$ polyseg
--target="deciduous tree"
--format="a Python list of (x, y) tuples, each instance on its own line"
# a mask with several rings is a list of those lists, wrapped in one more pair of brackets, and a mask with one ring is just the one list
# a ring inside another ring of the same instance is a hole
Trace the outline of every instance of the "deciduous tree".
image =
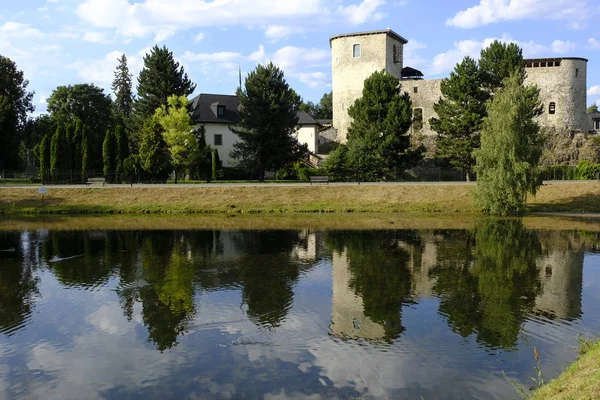
[(295, 136), (301, 99), (290, 87), (286, 81), (282, 70), (271, 63), (266, 66), (260, 65), (246, 78), (244, 90), (239, 90), (238, 95), (240, 102), (240, 122), (239, 127), (230, 129), (241, 139), (234, 146), (231, 156), (237, 161), (240, 166), (258, 173), (259, 180), (263, 181), (265, 177), (265, 171), (276, 171), (284, 165), (300, 160), (307, 154), (307, 146), (299, 144)]
[(0, 169), (17, 168), (19, 163), (18, 149), (21, 141), (22, 132), (27, 119), (27, 113), (35, 111), (32, 100), (34, 93), (26, 91), (29, 83), (24, 77), (23, 72), (18, 69), (15, 63), (8, 58), (0, 55), (0, 165)]
[(504, 81), (504, 87), (500, 88), (493, 99), (489, 104), (481, 135), (481, 148), (476, 152), (478, 180), (476, 201), (486, 213), (497, 215), (517, 215), (523, 212), (527, 193), (535, 194), (541, 183), (537, 166), (541, 155), (543, 142), (538, 124), (535, 119), (542, 111), (539, 100), (539, 89), (534, 86), (523, 86), (519, 75), (515, 74)]

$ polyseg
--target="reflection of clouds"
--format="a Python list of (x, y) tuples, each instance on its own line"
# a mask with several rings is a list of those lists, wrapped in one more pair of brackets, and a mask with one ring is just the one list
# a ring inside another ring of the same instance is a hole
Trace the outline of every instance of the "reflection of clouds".
[(94, 326), (106, 333), (116, 335), (122, 335), (131, 331), (132, 324), (125, 318), (121, 309), (118, 303), (110, 303), (102, 306), (96, 311), (87, 316), (87, 321)]
[[(8, 393), (7, 394), (9, 385), (5, 378), (9, 371), (9, 367), (3, 364), (0, 364), (0, 398), (4, 399), (9, 398)], [(1, 349), (0, 347), (0, 354), (2, 354)]]
[(318, 400), (323, 398), (319, 394), (311, 395), (307, 395), (303, 393), (288, 393), (282, 389), (279, 393), (269, 393), (264, 396), (264, 400), (283, 400), (290, 399), (294, 400), (298, 399), (309, 400)]

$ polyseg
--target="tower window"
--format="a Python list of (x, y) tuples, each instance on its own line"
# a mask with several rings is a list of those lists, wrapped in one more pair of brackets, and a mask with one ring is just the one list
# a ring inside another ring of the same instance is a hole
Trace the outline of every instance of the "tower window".
[(394, 43), (393, 48), (393, 62), (396, 63), (400, 63), (401, 57), (401, 55), (400, 48), (396, 45)]
[(353, 56), (354, 58), (358, 58), (361, 57), (361, 45), (359, 44), (354, 44), (353, 47)]
[(577, 78), (579, 75), (579, 71), (578, 67), (575, 71), (575, 77)]
[(551, 102), (550, 104), (549, 102), (549, 114), (555, 114), (555, 102)]
[(415, 131), (420, 131), (423, 127), (423, 109), (421, 108), (415, 108), (413, 112), (413, 127)]
[(414, 87), (413, 90), (414, 93), (418, 93), (418, 87)]

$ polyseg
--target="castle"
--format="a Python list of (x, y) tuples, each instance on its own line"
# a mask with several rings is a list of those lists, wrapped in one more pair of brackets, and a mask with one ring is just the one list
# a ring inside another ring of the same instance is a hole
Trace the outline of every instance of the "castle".
[[(404, 65), (404, 46), (409, 41), (388, 28), (383, 30), (336, 35), (330, 39), (332, 59), (333, 127), (337, 129), (337, 141), (345, 143), (351, 120), (347, 110), (362, 94), (364, 80), (376, 71), (384, 70), (400, 80), (402, 89), (409, 93), (413, 106), (413, 123), (410, 133), (422, 135), (427, 139), (435, 139), (437, 133), (430, 128), (429, 119), (435, 116), (433, 106), (441, 97), (441, 79), (433, 80), (424, 80), (422, 72)], [(592, 130), (591, 121), (586, 113), (587, 64), (588, 60), (583, 58), (570, 57), (560, 58), (525, 59), (527, 76), (525, 83), (537, 85), (540, 89), (540, 99), (545, 112), (539, 117), (540, 125), (562, 131), (576, 131), (587, 132)]]

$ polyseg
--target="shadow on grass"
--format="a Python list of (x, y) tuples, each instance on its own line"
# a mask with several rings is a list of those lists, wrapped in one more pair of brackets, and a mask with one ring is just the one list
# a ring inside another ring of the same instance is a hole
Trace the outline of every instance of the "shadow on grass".
[(583, 194), (585, 195), (574, 196), (562, 199), (558, 201), (547, 203), (537, 203), (535, 202), (528, 205), (528, 212), (551, 212), (574, 213), (600, 213), (600, 196), (591, 194)]
[(67, 198), (63, 196), (49, 195), (42, 196), (36, 193), (31, 194), (17, 199), (6, 199), (0, 201), (0, 214), (89, 214), (107, 212), (112, 208), (106, 206), (80, 206), (67, 204)]

